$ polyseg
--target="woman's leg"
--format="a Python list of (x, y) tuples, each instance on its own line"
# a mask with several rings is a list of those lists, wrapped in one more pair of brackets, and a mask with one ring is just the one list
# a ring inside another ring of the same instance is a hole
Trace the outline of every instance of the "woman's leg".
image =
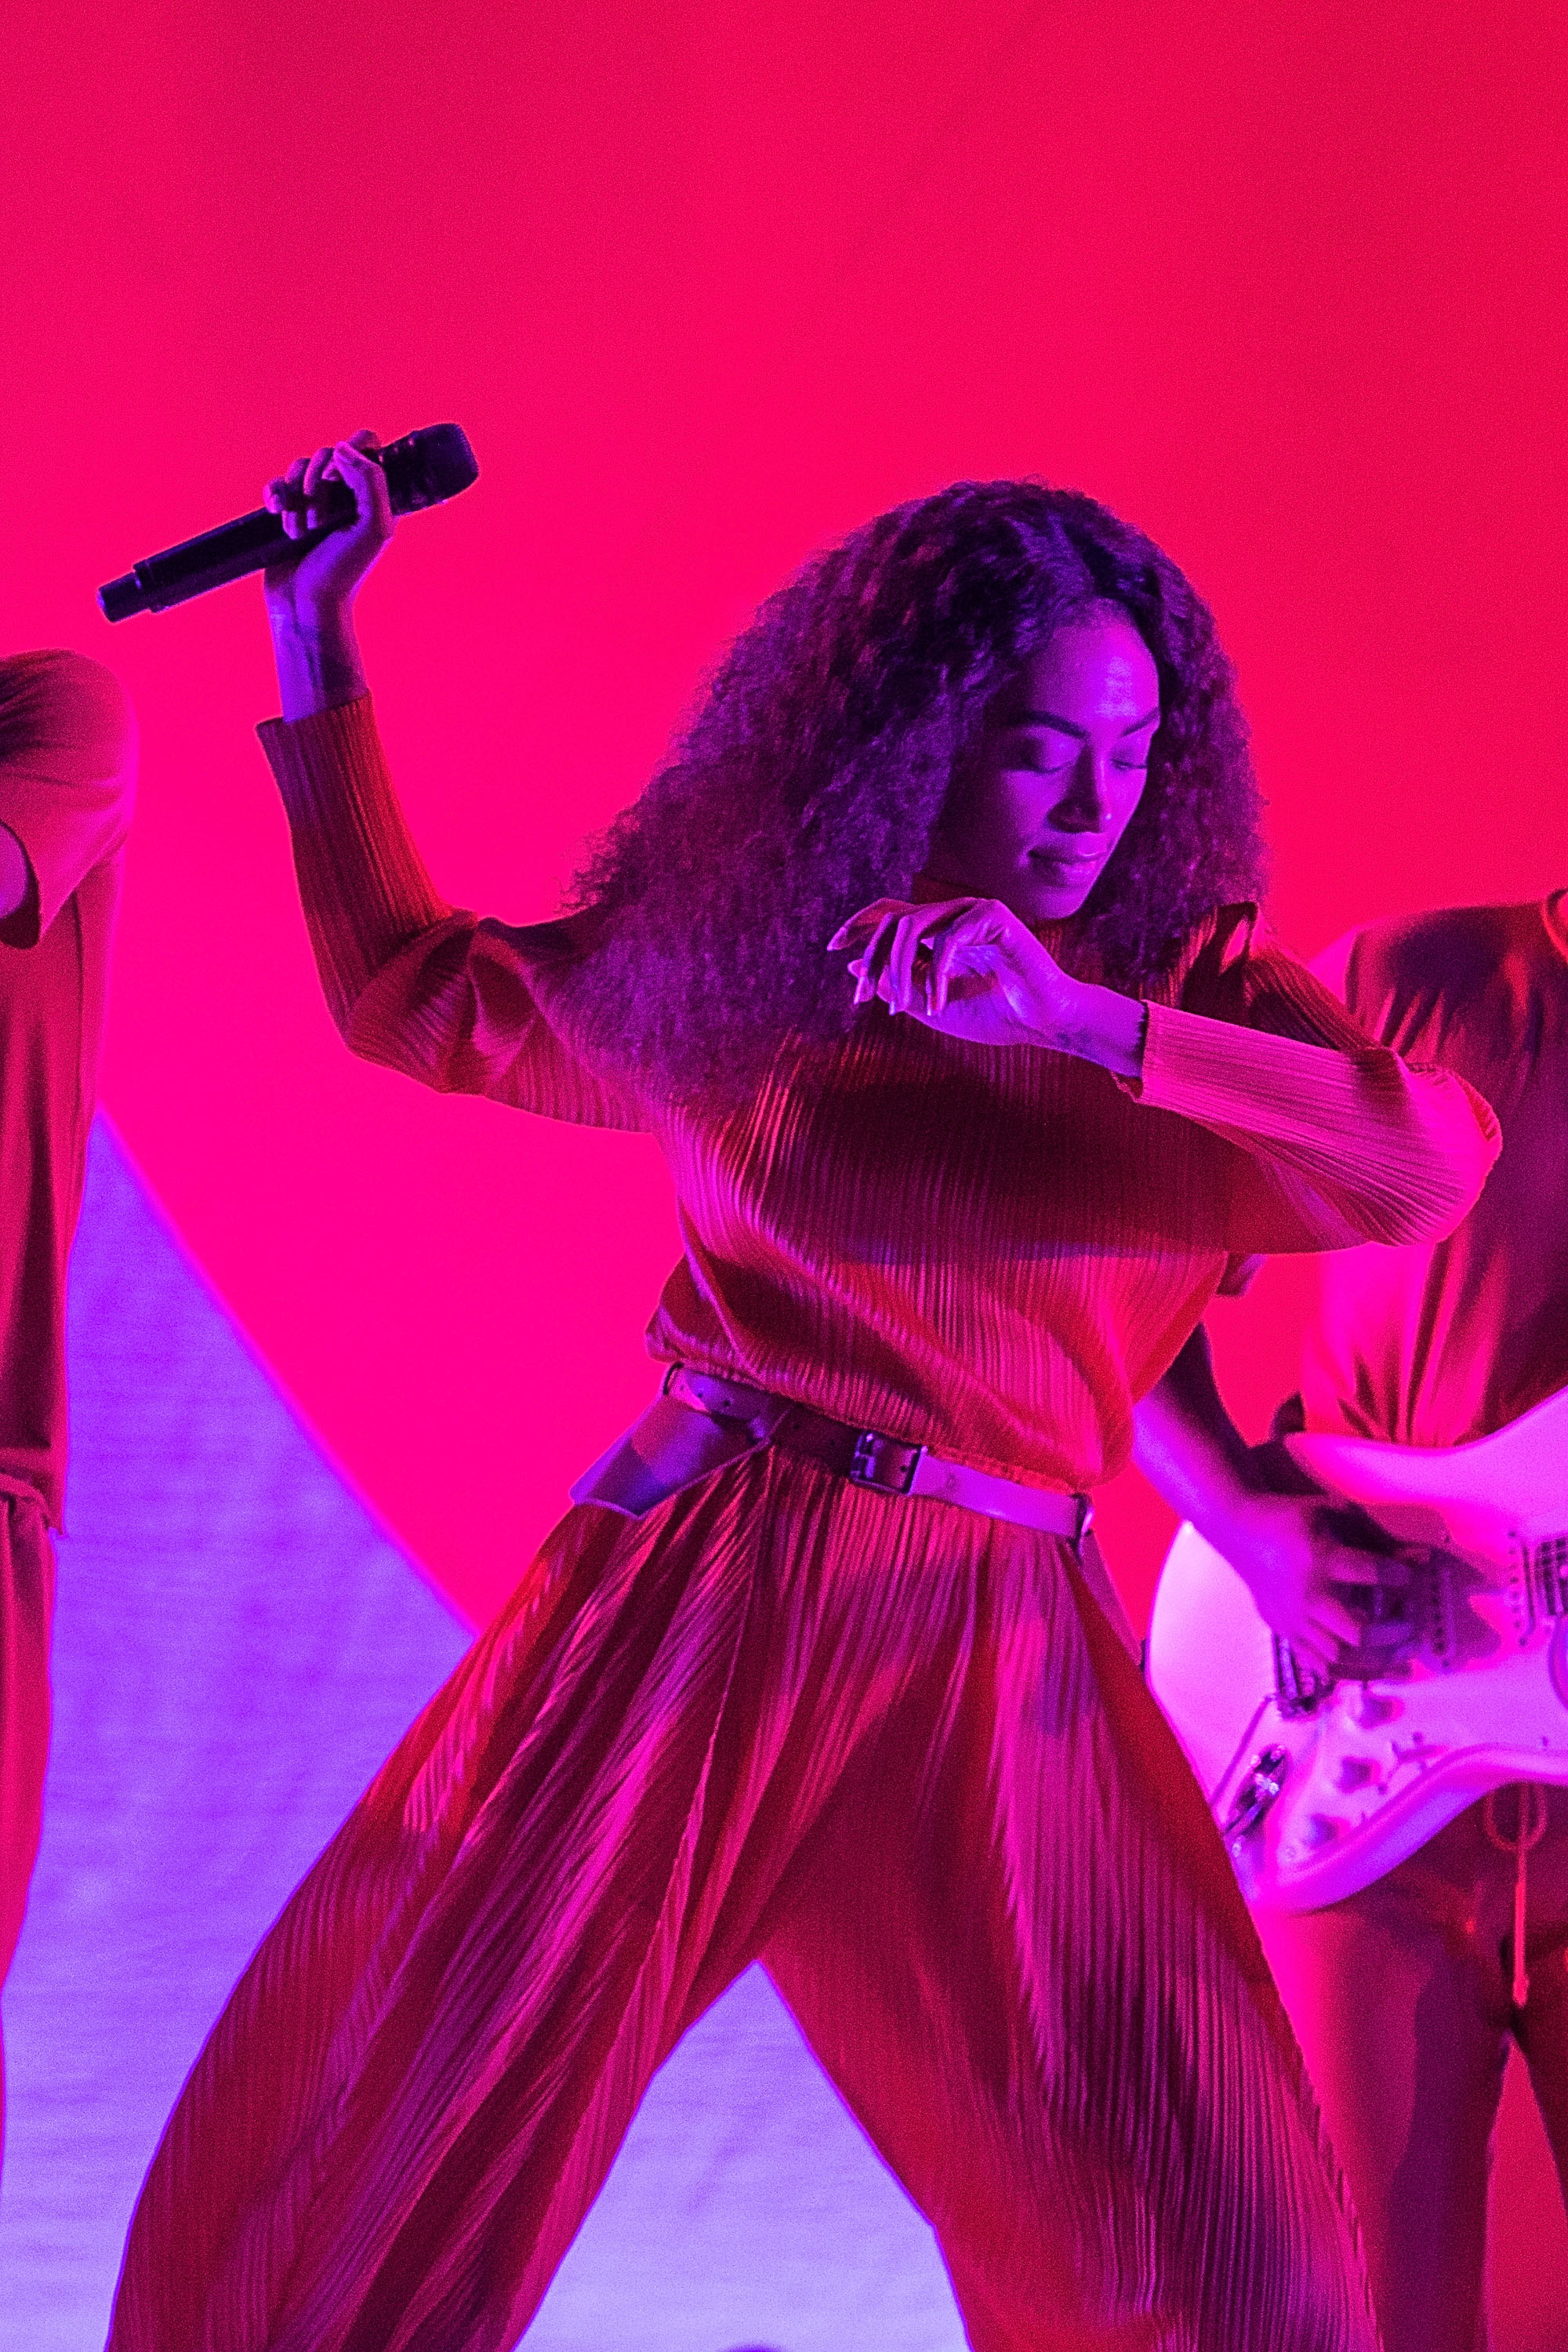
[(745, 1507), (760, 1467), (752, 1464), (637, 1524), (591, 1507), (568, 1516), (510, 1604), (402, 1743), (266, 1938), (205, 2047), (171, 2118), (132, 2221), (110, 2342), (126, 2352), (505, 2352), (523, 2327), (608, 2167), (647, 2080), (681, 2030), (699, 1963), (724, 1981), (750, 1958), (742, 1937), (730, 1962), (713, 1953), (711, 1876), (722, 1877), (731, 1790), (715, 1790), (721, 1729), (747, 1675), (756, 1515)]
[[(757, 1454), (635, 1525), (589, 1507), (563, 1522), (515, 1599), (404, 1741), (265, 1941), (184, 2086), (133, 2219), (110, 2339), (113, 2352), (504, 2352), (524, 2327), (611, 2162), (649, 2077), (688, 2026), (760, 1949), (779, 1883), (875, 1722), (898, 1702), (905, 1664), (900, 1610), (921, 1584), (894, 1541), (871, 1559), (863, 1517), (896, 1508), (812, 1466)], [(869, 1570), (847, 1579), (833, 1565), (847, 1548)]]
[(937, 2230), (975, 2352), (1324, 2352), (1376, 2342), (1354, 2229), (1297, 2051), (1205, 1806), (1125, 1649), (1092, 1600), (1069, 1549), (928, 1505), (928, 1593), (950, 1584), (953, 1605), (909, 1636), (901, 1702), (854, 1761), (777, 1896), (763, 1953), (769, 1969), (845, 2097)]

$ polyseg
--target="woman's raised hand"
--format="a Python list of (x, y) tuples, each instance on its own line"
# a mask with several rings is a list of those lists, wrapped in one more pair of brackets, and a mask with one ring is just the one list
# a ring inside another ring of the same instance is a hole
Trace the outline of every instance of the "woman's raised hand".
[(1144, 1015), (1142, 1005), (1109, 990), (1079, 982), (1062, 969), (1017, 914), (996, 899), (963, 898), (918, 906), (894, 900), (880, 900), (852, 916), (829, 942), (829, 951), (849, 948), (856, 1004), (879, 1000), (894, 1013), (903, 1013), (944, 1034), (984, 1045), (1047, 1046), (1094, 1060), (1124, 1075), (1135, 1076), (1141, 1064)]
[(268, 484), (263, 502), (280, 518), (289, 538), (298, 538), (321, 520), (315, 499), (323, 483), (341, 482), (355, 499), (356, 520), (335, 530), (301, 557), (268, 567), (264, 581), (285, 719), (299, 719), (353, 700), (367, 691), (351, 614), (359, 586), (393, 536), (395, 525), (385, 478), (375, 457), (376, 436), (363, 430), (346, 440), (321, 446)]
[(348, 609), (363, 579), (393, 537), (395, 524), (385, 478), (376, 457), (380, 444), (375, 434), (363, 429), (348, 439), (318, 447), (310, 456), (296, 458), (286, 473), (270, 480), (264, 493), (264, 505), (281, 519), (287, 536), (296, 540), (324, 520), (315, 501), (323, 483), (341, 483), (353, 497), (357, 516), (353, 523), (342, 525), (303, 556), (268, 567), (264, 576), (269, 611), (298, 622)]

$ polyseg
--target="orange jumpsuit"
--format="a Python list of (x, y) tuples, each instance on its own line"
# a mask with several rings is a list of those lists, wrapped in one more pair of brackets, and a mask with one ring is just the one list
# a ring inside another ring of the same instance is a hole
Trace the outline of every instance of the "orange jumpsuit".
[[(233, 1995), (173, 2115), (132, 2223), (110, 2340), (117, 2352), (502, 2352), (525, 2326), (607, 2169), (650, 2076), (689, 2022), (760, 1958), (848, 2104), (936, 2230), (976, 2352), (1092, 2347), (1364, 2347), (1374, 2343), (1354, 2231), (1293, 2042), (1203, 1802), (1144, 1688), (1096, 1551), (942, 1503), (858, 1487), (814, 1462), (768, 1448), (742, 1456), (632, 1521), (592, 1504), (571, 1511), (294, 1896)], [(1151, 1022), (1141, 1087), (1050, 1051), (972, 1047), (873, 1011), (840, 1047), (787, 1043), (753, 1101), (728, 1116), (677, 1111), (565, 1044), (557, 992), (569, 931), (477, 921), (437, 899), (402, 827), (364, 701), (262, 734), (289, 804), (307, 915), (331, 1007), (354, 1049), (424, 1079), (557, 1117), (651, 1128), (672, 1165), (686, 1245), (650, 1327), (651, 1349), (1031, 1484), (1071, 1491), (1114, 1474), (1128, 1455), (1132, 1403), (1194, 1328), (1232, 1251), (1434, 1237), (1463, 1213), (1496, 1151), (1491, 1115), (1457, 1079), (1406, 1070), (1236, 909), (1205, 927)]]
[(122, 689), (106, 669), (69, 652), (32, 652), (0, 660), (0, 821), (20, 840), (31, 875), (24, 904), (0, 926), (0, 1980), (5, 1975), (19, 1934), (38, 1839), (50, 1721), (48, 1664), (56, 1570), (47, 1529), (61, 1525), (66, 1449), (65, 1287), (67, 1255), (79, 1213), (104, 1012), (108, 965), (134, 778), (134, 727)]
[[(1264, 1921), (1265, 1937), (1363, 2217), (1372, 2275), (1393, 2352), (1470, 2352), (1482, 2342), (1489, 2147), (1510, 2037), (1524, 2053), (1565, 2191), (1568, 2188), (1568, 1790), (1544, 1790), (1545, 1834), (1527, 1857), (1527, 2001), (1516, 2011), (1511, 1995), (1515, 1859), (1495, 1842), (1518, 1835), (1521, 1798), (1510, 1790), (1476, 1804), (1363, 1893), (1320, 1912)], [(1463, 1444), (1500, 1428), (1568, 1383), (1568, 917), (1563, 894), (1542, 904), (1446, 910), (1367, 926), (1343, 940), (1317, 967), (1370, 1033), (1404, 1053), (1460, 1072), (1498, 1108), (1505, 1139), (1500, 1160), (1477, 1207), (1448, 1239), (1324, 1261), (1320, 1310), (1306, 1340), (1301, 1393), (1310, 1427), (1426, 1447)]]

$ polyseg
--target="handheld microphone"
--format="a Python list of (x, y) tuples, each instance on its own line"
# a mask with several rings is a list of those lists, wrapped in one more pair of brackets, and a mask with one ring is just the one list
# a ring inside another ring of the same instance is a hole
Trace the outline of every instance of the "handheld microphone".
[[(354, 520), (356, 510), (352, 492), (340, 482), (323, 482), (313, 502), (331, 519), (297, 538), (289, 538), (280, 518), (263, 508), (137, 562), (132, 572), (100, 587), (98, 602), (111, 624), (143, 610), (160, 611), (279, 561), (300, 558), (336, 529)], [(456, 424), (442, 424), (410, 433), (376, 454), (385, 475), (393, 512), (404, 514), (441, 503), (471, 486), (479, 469), (465, 433)]]

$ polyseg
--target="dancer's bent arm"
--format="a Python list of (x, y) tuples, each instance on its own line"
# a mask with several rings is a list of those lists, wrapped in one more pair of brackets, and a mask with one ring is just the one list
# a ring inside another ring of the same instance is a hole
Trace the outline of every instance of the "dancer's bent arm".
[(394, 533), (393, 513), (370, 435), (362, 435), (301, 459), (268, 487), (267, 501), (295, 537), (312, 521), (311, 498), (323, 479), (341, 479), (354, 491), (359, 518), (294, 563), (270, 569), (265, 581), (284, 717), (258, 730), (286, 803), (308, 929), (332, 1016), (352, 1049), (441, 1090), (479, 1093), (556, 1118), (626, 1128), (639, 1123), (635, 1105), (609, 1075), (588, 1067), (552, 1024), (545, 1003), (552, 967), (574, 952), (569, 923), (516, 929), (452, 908), (437, 893), (401, 814), (380, 744), (353, 627), (353, 598)]
[(1147, 1106), (1192, 1119), (1236, 1145), (1226, 1216), (1231, 1248), (1240, 1255), (1434, 1241), (1449, 1233), (1475, 1201), (1501, 1144), (1489, 1106), (1451, 1071), (1412, 1066), (1365, 1035), (1325, 986), (1268, 941), (1254, 908), (1223, 908), (1189, 950), (1177, 1003), (1140, 1003), (1067, 973), (1023, 920), (998, 900), (954, 899), (913, 908), (885, 900), (850, 919), (832, 944), (851, 949), (857, 994), (944, 1033), (985, 1044), (1042, 1046), (1100, 1063)]

